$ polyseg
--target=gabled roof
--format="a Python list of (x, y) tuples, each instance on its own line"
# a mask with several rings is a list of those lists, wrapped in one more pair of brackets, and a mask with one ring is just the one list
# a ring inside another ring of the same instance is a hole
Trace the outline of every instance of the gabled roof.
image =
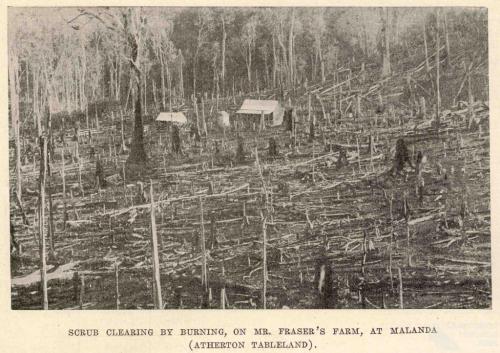
[(156, 121), (169, 122), (180, 124), (185, 124), (187, 123), (187, 119), (185, 115), (181, 112), (161, 112), (156, 119)]
[(243, 114), (260, 114), (264, 111), (264, 114), (270, 114), (276, 112), (279, 107), (279, 102), (275, 100), (261, 100), (245, 99), (241, 107), (236, 113)]

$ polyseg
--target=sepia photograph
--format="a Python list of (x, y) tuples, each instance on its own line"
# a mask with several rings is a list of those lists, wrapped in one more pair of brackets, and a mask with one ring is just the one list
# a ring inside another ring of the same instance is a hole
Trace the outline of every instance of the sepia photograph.
[(488, 8), (475, 7), (58, 7), (8, 7), (7, 12), (8, 96), (10, 252), (4, 251), (10, 265), (10, 309), (16, 310), (259, 309), (492, 309)]

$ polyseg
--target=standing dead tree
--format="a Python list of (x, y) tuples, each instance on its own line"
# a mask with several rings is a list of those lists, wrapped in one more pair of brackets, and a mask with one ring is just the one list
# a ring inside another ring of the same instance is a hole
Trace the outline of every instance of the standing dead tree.
[(425, 62), (426, 72), (429, 72), (430, 70), (430, 66), (428, 53), (427, 36), (426, 24), (424, 20), (423, 22), (423, 34), (424, 46)]
[(9, 49), (9, 87), (10, 109), (12, 125), (14, 130), (15, 146), (16, 181), (16, 192), (20, 200), (22, 196), (22, 186), (21, 163), (20, 125), (19, 102), (19, 93), (20, 89), (19, 80), (19, 67), (17, 54), (14, 46), (15, 38), (10, 38), (9, 43), (10, 44)]
[(269, 191), (265, 181), (261, 166), (259, 161), (258, 152), (258, 148), (256, 145), (255, 150), (255, 161), (262, 184), (262, 192), (264, 195), (265, 204), (263, 208), (263, 212), (261, 213), (262, 221), (262, 235), (263, 239), (262, 258), (263, 280), (262, 297), (263, 309), (267, 309), (267, 284), (268, 280), (267, 261), (267, 220), (270, 216), (272, 221), (272, 207), (269, 201)]
[(79, 14), (67, 22), (76, 30), (81, 29), (82, 25), (78, 26), (76, 22), (79, 18), (84, 17), (96, 20), (102, 24), (107, 30), (115, 35), (117, 40), (125, 43), (129, 47), (128, 56), (125, 57), (130, 65), (131, 74), (135, 80), (136, 86), (136, 102), (134, 112), (134, 130), (130, 154), (127, 161), (128, 171), (134, 176), (136, 171), (141, 171), (147, 162), (147, 156), (145, 152), (144, 145), (142, 113), (142, 89), (143, 73), (141, 69), (141, 61), (143, 54), (144, 41), (143, 36), (147, 22), (145, 18), (141, 13), (141, 8), (137, 7), (130, 7), (128, 8), (111, 8), (79, 9)]
[(439, 132), (440, 124), (441, 105), (440, 84), (440, 48), (439, 25), (439, 14), (440, 16), (439, 8), (436, 8), (436, 27), (435, 31), (436, 41), (436, 53), (435, 57), (436, 75), (436, 118), (435, 123), (436, 121), (436, 128)]
[(47, 274), (46, 251), (45, 222), (45, 195), (47, 172), (48, 165), (47, 160), (47, 141), (46, 136), (41, 135), (40, 138), (40, 154), (41, 158), (40, 165), (39, 188), (38, 213), (39, 217), (38, 227), (40, 252), (40, 268), (42, 292), (42, 306), (44, 310), (48, 310), (48, 296), (47, 279), (46, 274)]
[(389, 17), (389, 8), (385, 7), (381, 12), (382, 28), (382, 39), (383, 43), (382, 48), (382, 77), (389, 76), (391, 73), (390, 50)]
[(208, 291), (208, 281), (207, 260), (206, 245), (205, 234), (203, 208), (203, 199), (200, 195), (199, 199), (200, 207), (200, 220), (201, 226), (200, 241), (202, 256), (202, 266), (201, 283), (203, 287), (204, 293), (204, 299)]
[(154, 287), (154, 301), (155, 309), (163, 309), (160, 275), (160, 269), (158, 249), (158, 241), (156, 228), (155, 207), (153, 187), (153, 184), (151, 180), (150, 189), (150, 195), (151, 205), (150, 209), (151, 217), (151, 235), (152, 239), (151, 243), (152, 247), (152, 255)]

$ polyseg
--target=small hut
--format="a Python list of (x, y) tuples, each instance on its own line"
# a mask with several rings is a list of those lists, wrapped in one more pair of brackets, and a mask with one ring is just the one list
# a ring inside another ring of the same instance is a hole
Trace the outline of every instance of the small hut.
[(183, 125), (187, 123), (187, 119), (185, 115), (181, 112), (160, 112), (157, 118), (156, 119), (157, 122), (169, 123), (173, 123), (179, 125)]
[[(254, 124), (263, 128), (270, 126), (277, 126), (282, 124), (284, 111), (278, 101), (274, 100), (261, 100), (245, 99), (240, 109), (236, 112), (240, 117), (244, 115), (247, 119), (242, 120), (243, 125), (248, 128), (252, 124)], [(237, 123), (239, 123), (240, 119), (237, 119)]]
[(170, 130), (173, 125), (180, 127), (187, 125), (187, 119), (183, 112), (160, 112), (157, 118), (155, 119), (156, 123), (156, 127), (158, 131), (165, 131)]

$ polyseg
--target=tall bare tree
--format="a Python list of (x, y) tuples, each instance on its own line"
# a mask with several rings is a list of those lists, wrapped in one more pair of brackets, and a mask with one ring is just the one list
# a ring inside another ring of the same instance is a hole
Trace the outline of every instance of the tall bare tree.
[(448, 29), (448, 24), (447, 15), (446, 11), (443, 11), (443, 23), (444, 35), (445, 43), (446, 57), (446, 61), (447, 65), (450, 65), (451, 61), (450, 49), (450, 45)]
[(251, 75), (253, 51), (255, 47), (255, 43), (257, 34), (256, 30), (257, 26), (257, 18), (253, 15), (245, 24), (242, 30), (241, 39), (243, 43), (244, 49), (246, 66), (247, 70), (248, 87), (251, 92), (252, 74)]
[(221, 44), (221, 69), (220, 73), (222, 90), (223, 95), (227, 94), (226, 93), (226, 56), (227, 32), (227, 28), (234, 20), (234, 12), (230, 9), (223, 8), (220, 13), (220, 17), (222, 33)]
[(440, 127), (441, 102), (440, 85), (440, 38), (439, 31), (440, 15), (440, 11), (437, 7), (435, 12), (436, 20), (436, 26), (435, 30), (436, 48), (435, 62), (436, 68), (436, 127), (438, 131)]
[[(127, 161), (127, 165), (130, 171), (139, 171), (147, 161), (147, 156), (144, 149), (143, 132), (142, 109), (141, 99), (142, 95), (142, 77), (141, 62), (144, 48), (143, 37), (146, 25), (146, 20), (142, 13), (142, 9), (137, 7), (132, 7), (128, 8), (101, 8), (79, 9), (79, 14), (67, 22), (71, 25), (81, 17), (85, 17), (97, 20), (101, 24), (119, 40), (123, 42), (127, 45), (127, 54), (122, 53), (130, 65), (131, 75), (134, 77), (136, 89), (134, 116), (134, 128), (131, 151)], [(73, 26), (74, 30), (79, 30), (80, 27)]]
[(289, 83), (292, 87), (293, 86), (295, 81), (295, 71), (294, 66), (295, 68), (294, 51), (294, 39), (295, 33), (294, 35), (295, 13), (295, 8), (292, 8), (290, 16), (290, 24), (288, 40), (288, 45), (289, 67)]
[(18, 55), (16, 45), (15, 33), (13, 30), (9, 32), (9, 53), (8, 51), (9, 61), (8, 69), (9, 75), (9, 90), (11, 122), (14, 131), (15, 147), (15, 152), (16, 184), (16, 190), (18, 198), (21, 199), (22, 195), (22, 184), (21, 161), (20, 125), (19, 102), (20, 89), (19, 78), (19, 70)]
[(197, 10), (197, 17), (196, 24), (197, 30), (196, 47), (193, 59), (193, 92), (196, 96), (197, 90), (197, 86), (198, 64), (199, 60), (200, 52), (202, 48), (207, 42), (207, 38), (210, 27), (212, 23), (212, 10), (208, 8), (201, 8)]
[(424, 45), (425, 63), (426, 71), (429, 72), (430, 70), (430, 66), (428, 53), (427, 36), (426, 23), (424, 19), (423, 24), (423, 35)]
[(382, 28), (382, 39), (383, 43), (382, 48), (382, 77), (389, 76), (391, 73), (390, 49), (390, 39), (389, 10), (387, 7), (381, 10)]

